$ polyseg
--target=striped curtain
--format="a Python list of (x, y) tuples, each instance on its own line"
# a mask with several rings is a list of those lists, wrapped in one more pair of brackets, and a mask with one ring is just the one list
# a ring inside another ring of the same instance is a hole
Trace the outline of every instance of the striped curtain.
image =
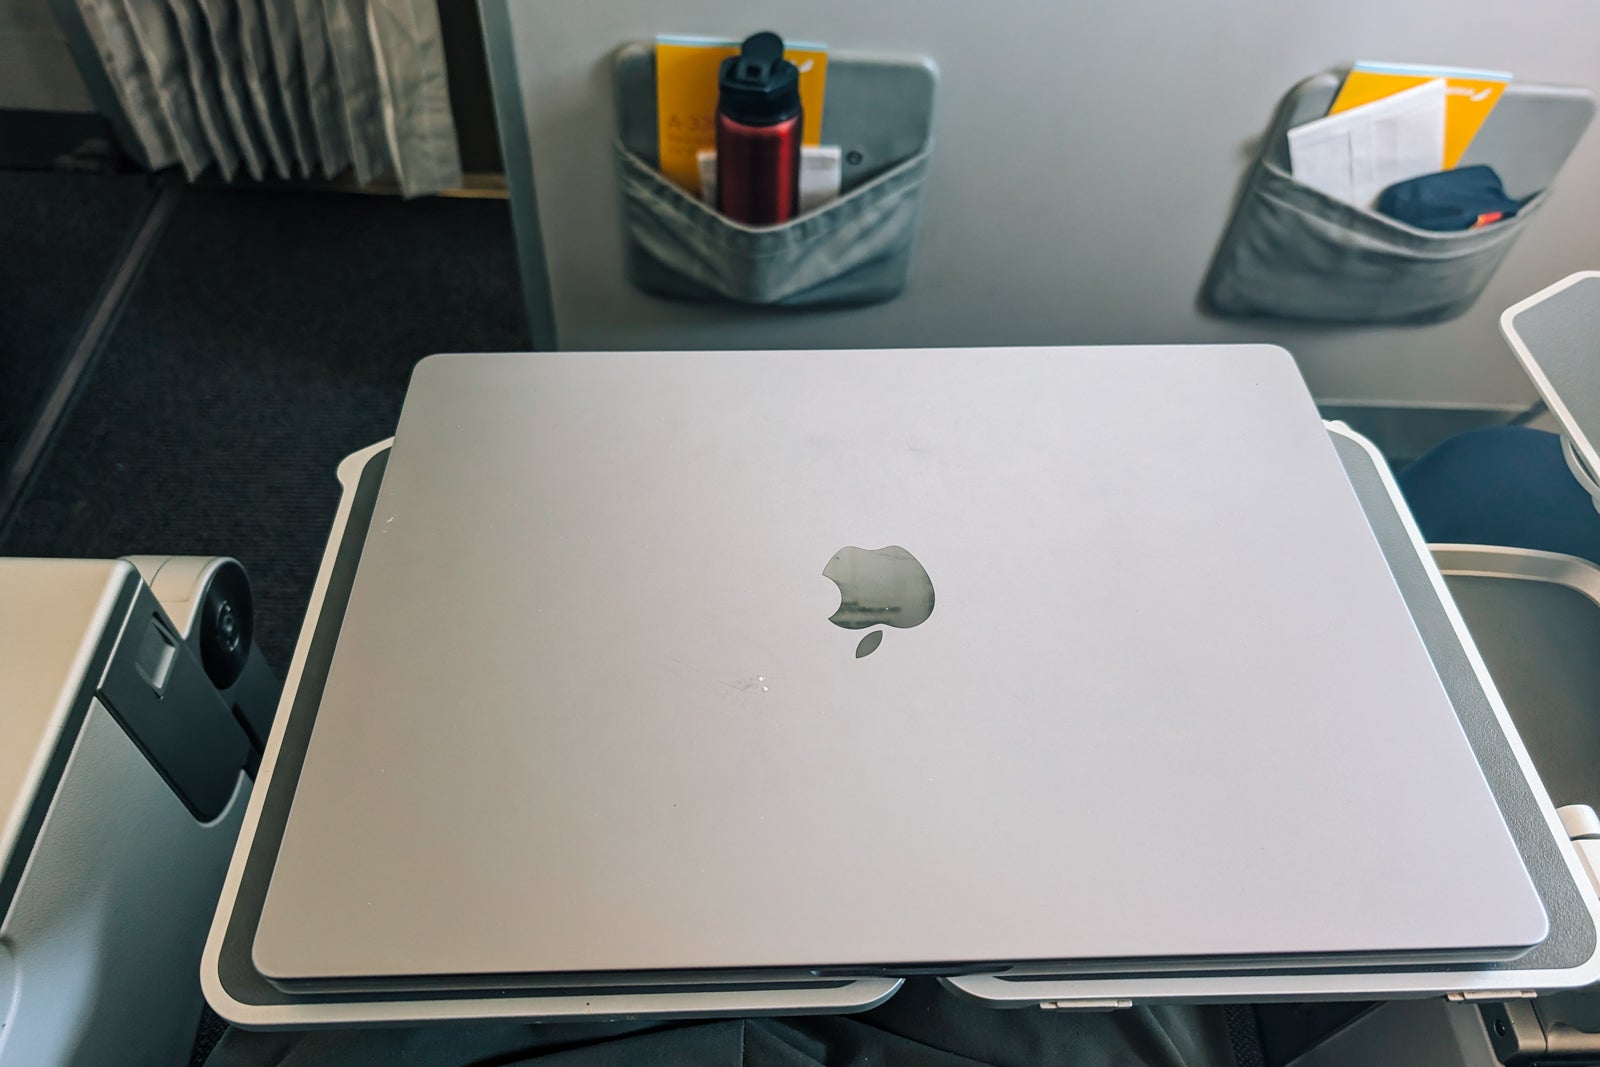
[(213, 166), (227, 180), (243, 172), (253, 178), (335, 177), (351, 167), (360, 184), (391, 175), (408, 197), (460, 186), (463, 177), (450, 105), (436, 0), (76, 0), (87, 30), (145, 159), (152, 168), (180, 165), (191, 180)]

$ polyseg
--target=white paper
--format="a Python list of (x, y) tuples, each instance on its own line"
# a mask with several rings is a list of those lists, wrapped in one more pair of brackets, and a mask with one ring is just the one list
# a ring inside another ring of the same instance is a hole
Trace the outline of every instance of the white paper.
[[(800, 213), (809, 212), (839, 197), (841, 189), (842, 167), (842, 152), (839, 146), (803, 146), (800, 166), (799, 189)], [(708, 149), (697, 152), (697, 161), (701, 183), (701, 200), (714, 206), (716, 202), (716, 151)]]
[(1391, 184), (1443, 170), (1447, 81), (1438, 78), (1378, 100), (1292, 128), (1288, 132), (1291, 167), (1295, 179), (1335, 198), (1363, 208), (1371, 208), (1381, 192)]

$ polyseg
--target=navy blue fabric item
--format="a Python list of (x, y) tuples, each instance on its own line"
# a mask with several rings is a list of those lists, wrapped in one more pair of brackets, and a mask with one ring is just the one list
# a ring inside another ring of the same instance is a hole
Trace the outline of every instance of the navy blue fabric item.
[(1462, 433), (1445, 441), (1399, 473), (1398, 483), (1425, 539), (1431, 543), (1491, 544), (1564, 553), (1600, 563), (1600, 516), (1586, 491), (1578, 484), (1565, 463), (1558, 434), (1518, 427), (1498, 427)]
[(1426, 175), (1391, 185), (1380, 194), (1376, 205), (1379, 213), (1424, 230), (1437, 231), (1458, 231), (1472, 228), (1482, 216), (1499, 214), (1503, 219), (1516, 215), (1522, 202), (1506, 195), (1498, 174), (1488, 165), (1473, 165)]

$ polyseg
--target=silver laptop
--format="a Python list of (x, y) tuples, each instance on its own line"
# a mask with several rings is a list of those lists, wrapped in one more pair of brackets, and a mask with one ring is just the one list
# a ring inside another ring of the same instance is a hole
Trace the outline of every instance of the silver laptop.
[(1269, 346), (462, 355), (424, 360), (411, 384), (254, 943), (255, 965), (279, 984), (515, 982), (515, 976), (957, 972), (1032, 960), (1102, 968), (1272, 958), (1348, 963), (1511, 956), (1545, 938), (1547, 917), (1290, 356)]

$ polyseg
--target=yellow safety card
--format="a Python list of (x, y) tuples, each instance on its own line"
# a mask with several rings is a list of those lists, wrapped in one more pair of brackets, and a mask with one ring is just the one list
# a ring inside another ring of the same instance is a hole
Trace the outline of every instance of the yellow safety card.
[(1437, 78), (1443, 78), (1447, 81), (1445, 147), (1441, 170), (1454, 169), (1512, 78), (1511, 73), (1453, 68), (1358, 62), (1347, 76), (1329, 112), (1335, 114), (1374, 101)]

